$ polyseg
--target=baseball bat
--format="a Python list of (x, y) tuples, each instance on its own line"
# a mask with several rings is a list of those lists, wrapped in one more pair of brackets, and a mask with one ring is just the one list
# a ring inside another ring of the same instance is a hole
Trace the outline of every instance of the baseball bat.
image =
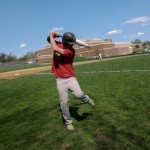
[[(91, 46), (90, 46), (84, 42), (80, 40), (76, 39), (76, 44), (82, 46), (89, 48), (91, 48)], [(62, 35), (59, 36), (62, 37)]]
[(76, 43), (81, 46), (88, 47), (86, 48), (91, 48), (91, 46), (90, 46), (84, 42), (80, 40), (76, 39)]

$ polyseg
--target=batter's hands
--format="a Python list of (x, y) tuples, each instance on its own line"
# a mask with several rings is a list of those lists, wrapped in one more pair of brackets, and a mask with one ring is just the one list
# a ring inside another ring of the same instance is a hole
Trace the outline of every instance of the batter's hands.
[(62, 37), (61, 36), (58, 32), (50, 31), (50, 35), (54, 38), (58, 37)]

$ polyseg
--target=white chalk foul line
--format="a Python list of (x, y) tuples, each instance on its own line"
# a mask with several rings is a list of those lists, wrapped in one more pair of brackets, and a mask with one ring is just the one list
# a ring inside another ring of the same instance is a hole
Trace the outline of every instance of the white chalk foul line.
[[(82, 73), (87, 74), (92, 73), (90, 74), (95, 73), (124, 73), (131, 72), (132, 73), (137, 72), (135, 73), (142, 72), (150, 72), (150, 70), (102, 70), (98, 71), (92, 71), (78, 72), (74, 72), (77, 73)], [(43, 72), (38, 73), (36, 74), (40, 74), (44, 75), (45, 73), (45, 75), (48, 74), (52, 75), (52, 73), (48, 72), (49, 73)]]
[(130, 72), (150, 72), (150, 70), (108, 70), (104, 71), (100, 70), (102, 71), (96, 71), (82, 72), (75, 72), (78, 73), (117, 73)]

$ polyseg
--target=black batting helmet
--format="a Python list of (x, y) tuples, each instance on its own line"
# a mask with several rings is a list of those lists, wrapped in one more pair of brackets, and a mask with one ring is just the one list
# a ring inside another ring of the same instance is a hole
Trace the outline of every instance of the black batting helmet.
[(73, 33), (69, 32), (67, 32), (63, 34), (62, 39), (62, 43), (65, 45), (72, 45), (76, 44), (76, 37)]

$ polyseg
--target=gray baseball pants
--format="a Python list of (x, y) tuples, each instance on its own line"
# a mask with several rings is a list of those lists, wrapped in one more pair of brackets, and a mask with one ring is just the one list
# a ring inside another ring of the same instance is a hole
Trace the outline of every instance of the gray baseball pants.
[(69, 111), (68, 98), (68, 91), (70, 90), (75, 97), (81, 100), (85, 103), (89, 100), (89, 96), (86, 95), (82, 92), (78, 82), (76, 78), (75, 77), (72, 77), (68, 78), (56, 78), (58, 92), (59, 94), (60, 105), (62, 113), (62, 115), (65, 121), (65, 124), (69, 124), (72, 123), (72, 119)]

